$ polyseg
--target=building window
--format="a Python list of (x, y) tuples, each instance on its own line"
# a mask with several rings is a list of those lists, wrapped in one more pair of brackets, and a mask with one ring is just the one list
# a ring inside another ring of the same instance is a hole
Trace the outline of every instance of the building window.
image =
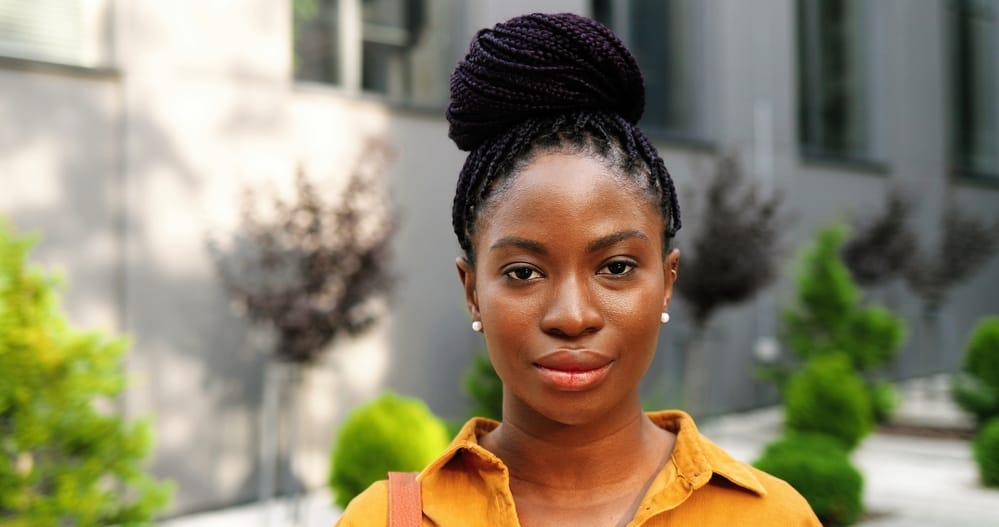
[(969, 176), (999, 178), (999, 86), (997, 82), (997, 24), (997, 3), (989, 0), (956, 0), (949, 3), (947, 12), (949, 31), (951, 115), (952, 159), (958, 173)]
[(0, 56), (94, 68), (111, 66), (111, 0), (0, 0)]
[(865, 161), (874, 159), (870, 60), (872, 47), (870, 26), (872, 3), (861, 0), (798, 0), (799, 125), (800, 139), (805, 156)]
[(642, 122), (643, 127), (674, 137), (704, 140), (709, 136), (704, 94), (707, 83), (705, 76), (705, 3), (698, 0), (594, 0), (591, 5), (593, 17), (615, 31), (635, 55), (644, 74), (646, 93), (646, 107)]
[(442, 106), (447, 99), (450, 73), (460, 55), (452, 36), (458, 33), (455, 26), (462, 3), (452, 0), (294, 0), (294, 73), (296, 80), (338, 85), (348, 91), (358, 91), (383, 95), (391, 100), (419, 106)]

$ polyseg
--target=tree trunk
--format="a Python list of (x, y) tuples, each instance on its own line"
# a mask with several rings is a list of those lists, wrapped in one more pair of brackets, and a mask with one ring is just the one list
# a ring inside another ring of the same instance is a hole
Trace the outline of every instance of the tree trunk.
[(274, 516), (274, 508), (276, 469), (278, 456), (277, 449), (278, 412), (281, 377), (280, 364), (270, 359), (265, 366), (264, 371), (262, 403), (258, 421), (258, 465), (259, 469), (258, 484), (258, 500), (264, 504), (260, 520), (262, 527), (269, 527), (276, 524)]
[[(296, 475), (299, 428), (299, 391), (303, 372), (300, 364), (270, 360), (265, 368), (262, 405), (258, 421), (259, 429), (258, 463), (259, 467), (258, 498), (264, 505), (260, 522), (263, 527), (282, 525), (301, 525), (301, 492)], [(279, 511), (275, 505), (279, 494), (288, 499), (287, 522), (278, 522)], [(278, 482), (284, 480), (278, 493)]]
[(705, 410), (704, 392), (705, 374), (704, 370), (705, 360), (705, 348), (704, 344), (705, 328), (703, 324), (694, 323), (691, 327), (690, 333), (683, 351), (684, 358), (683, 377), (683, 395), (681, 401), (681, 406), (684, 410), (695, 414)]

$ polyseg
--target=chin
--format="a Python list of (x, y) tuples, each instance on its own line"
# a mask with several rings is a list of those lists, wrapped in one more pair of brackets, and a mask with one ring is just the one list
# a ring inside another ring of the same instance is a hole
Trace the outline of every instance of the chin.
[(549, 395), (546, 399), (535, 404), (525, 404), (529, 409), (529, 413), (533, 413), (538, 418), (563, 426), (581, 426), (604, 420), (608, 417), (618, 413), (618, 405), (608, 404), (606, 396), (601, 396), (598, 391), (590, 393), (576, 392), (561, 392), (553, 397)]

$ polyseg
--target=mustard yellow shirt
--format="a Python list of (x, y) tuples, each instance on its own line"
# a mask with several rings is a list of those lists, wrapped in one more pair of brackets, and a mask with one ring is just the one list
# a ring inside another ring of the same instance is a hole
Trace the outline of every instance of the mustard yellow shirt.
[[(628, 527), (646, 527), (687, 525), (704, 527), (719, 526), (822, 526), (807, 503), (788, 483), (733, 458), (699, 433), (691, 417), (680, 410), (648, 413), (654, 424), (677, 435), (671, 459), (653, 481)], [(509, 484), (508, 470), (501, 460), (479, 444), (479, 438), (498, 426), (497, 422), (477, 417), (467, 422), (446, 451), (419, 474), (423, 499), (423, 526), (468, 527), (519, 526), (519, 522)], [(337, 523), (338, 527), (387, 525), (387, 482), (383, 480), (375, 483), (351, 502)]]

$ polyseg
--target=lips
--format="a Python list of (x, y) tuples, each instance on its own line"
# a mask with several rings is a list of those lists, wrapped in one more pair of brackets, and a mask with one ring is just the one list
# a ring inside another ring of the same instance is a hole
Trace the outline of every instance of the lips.
[(592, 388), (599, 384), (606, 376), (614, 362), (613, 359), (593, 350), (559, 350), (543, 356), (534, 362), (543, 379), (556, 389), (570, 391), (580, 391)]

